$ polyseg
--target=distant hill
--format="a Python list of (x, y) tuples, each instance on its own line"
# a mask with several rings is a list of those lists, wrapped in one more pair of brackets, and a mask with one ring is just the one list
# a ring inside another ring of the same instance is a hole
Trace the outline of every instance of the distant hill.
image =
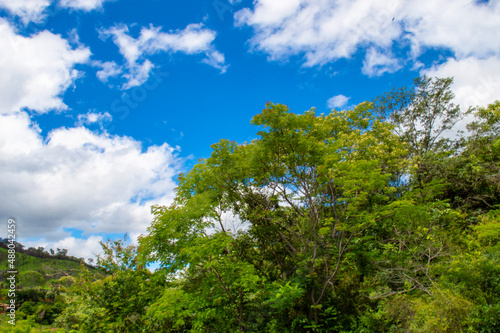
[[(93, 266), (88, 264), (82, 259), (67, 255), (67, 249), (61, 249), (45, 251), (43, 247), (25, 249), (22, 244), (16, 242), (16, 256), (14, 265), (17, 272), (15, 297), (17, 326), (20, 327), (19, 332), (32, 332), (35, 327), (37, 331), (50, 332), (59, 332), (63, 330), (53, 327), (54, 321), (67, 305), (65, 298), (61, 295), (75, 281), (72, 277), (76, 277), (87, 268), (96, 279), (105, 276), (104, 272)], [(6, 278), (11, 275), (8, 248), (9, 242), (0, 238), (0, 304), (8, 304), (12, 298), (9, 294), (9, 283)], [(6, 322), (10, 319), (0, 309), (0, 332), (13, 332), (11, 325)]]

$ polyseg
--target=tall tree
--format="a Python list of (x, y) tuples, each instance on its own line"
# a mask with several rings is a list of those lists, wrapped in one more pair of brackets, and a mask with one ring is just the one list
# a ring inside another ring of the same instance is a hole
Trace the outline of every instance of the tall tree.
[[(393, 125), (380, 121), (372, 115), (370, 103), (362, 103), (353, 110), (317, 115), (313, 109), (301, 115), (291, 114), (286, 106), (278, 104), (268, 104), (261, 114), (255, 116), (251, 123), (264, 128), (258, 133), (260, 138), (249, 143), (239, 144), (225, 140), (213, 145), (213, 152), (210, 158), (203, 160), (188, 173), (180, 177), (175, 202), (169, 207), (154, 207), (155, 218), (147, 236), (141, 239), (141, 247), (145, 260), (160, 261), (165, 269), (174, 274), (185, 273), (187, 278), (193, 278), (201, 273), (211, 278), (241, 319), (246, 318), (244, 312), (259, 283), (286, 285), (297, 290), (296, 295), (304, 295), (299, 303), (289, 300), (308, 314), (306, 320), (316, 329), (320, 329), (322, 316), (340, 272), (349, 261), (350, 245), (366, 237), (365, 231), (382, 217), (395, 189), (392, 184), (393, 174), (405, 168), (405, 162), (401, 157), (407, 153), (397, 136), (393, 134)], [(223, 216), (232, 216), (247, 225), (245, 232), (233, 233), (224, 226)], [(244, 276), (229, 272), (229, 267), (237, 267), (242, 272), (250, 272)], [(245, 324), (238, 320), (240, 330), (245, 329)], [(245, 280), (245, 276), (255, 276), (251, 282)]]
[(383, 94), (374, 100), (374, 106), (375, 112), (395, 125), (395, 132), (402, 140), (408, 144), (412, 155), (422, 156), (429, 152), (448, 147), (451, 138), (456, 138), (459, 130), (453, 127), (462, 119), (464, 115), (459, 106), (453, 103), (454, 95), (451, 89), (453, 78), (431, 78), (424, 76), (415, 79), (413, 87), (393, 88), (391, 92)]

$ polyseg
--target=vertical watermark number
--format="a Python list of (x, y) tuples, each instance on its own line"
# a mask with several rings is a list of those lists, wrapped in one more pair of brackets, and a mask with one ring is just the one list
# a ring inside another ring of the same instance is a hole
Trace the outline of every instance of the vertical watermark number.
[(8, 242), (7, 246), (8, 248), (8, 268), (7, 272), (8, 276), (7, 278), (8, 286), (8, 306), (6, 309), (6, 314), (9, 318), (8, 323), (15, 326), (16, 298), (15, 300), (16, 292), (16, 277), (17, 273), (16, 266), (16, 221), (13, 219), (8, 219), (7, 228), (8, 228), (7, 232), (8, 236), (7, 238)]

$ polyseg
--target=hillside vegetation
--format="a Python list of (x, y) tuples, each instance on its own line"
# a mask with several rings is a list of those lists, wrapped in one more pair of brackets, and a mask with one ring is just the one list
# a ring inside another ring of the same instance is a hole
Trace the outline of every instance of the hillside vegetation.
[[(82, 262), (79, 260), (62, 257), (53, 256), (51, 257), (42, 257), (42, 258), (23, 253), (18, 253), (16, 260), (16, 269), (20, 275), (28, 271), (35, 271), (40, 273), (44, 276), (46, 280), (56, 279), (56, 280), (63, 276), (77, 276), (81, 271)], [(0, 269), (3, 273), (8, 270), (8, 263), (7, 259), (8, 254), (6, 248), (0, 248)]]
[[(452, 79), (417, 78), (413, 87), (397, 89), (348, 110), (334, 110), (328, 114), (319, 114), (313, 109), (300, 114), (292, 113), (285, 105), (268, 103), (263, 111), (253, 117), (252, 124), (258, 127), (257, 139), (243, 144), (224, 139), (212, 145), (212, 156), (200, 161), (188, 172), (179, 176), (175, 199), (171, 206), (152, 206), (154, 218), (146, 234), (140, 237), (138, 247), (120, 240), (103, 243), (104, 255), (97, 260), (97, 265), (108, 273), (105, 277), (87, 269), (65, 287), (58, 300), (62, 310), (54, 317), (53, 325), (76, 332), (500, 332), (500, 102), (463, 111), (453, 103)], [(153, 263), (160, 266), (154, 273), (144, 267)], [(32, 320), (38, 320), (34, 309)]]
[[(71, 286), (83, 272), (93, 272), (97, 278), (104, 276), (103, 272), (79, 259), (68, 255), (65, 249), (47, 252), (42, 248), (34, 248), (24, 249), (23, 244), (16, 243), (17, 251), (15, 263), (16, 275), (16, 284), (15, 298), (17, 306), (16, 313), (16, 323), (15, 327), (8, 323), (9, 317), (3, 314), (0, 323), (0, 332), (29, 332), (30, 327), (38, 331), (44, 329), (53, 333), (55, 328), (51, 326), (56, 318), (63, 310), (67, 302), (65, 295), (67, 287)], [(10, 302), (9, 291), (9, 284), (6, 279), (11, 274), (9, 273), (8, 250), (0, 246), (0, 256), (1, 286), (0, 303), (6, 303)], [(0, 242), (3, 246), (7, 242)]]

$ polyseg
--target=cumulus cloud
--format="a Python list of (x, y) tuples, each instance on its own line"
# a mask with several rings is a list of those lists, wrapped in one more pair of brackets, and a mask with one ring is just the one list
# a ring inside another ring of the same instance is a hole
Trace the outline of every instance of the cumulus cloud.
[(129, 67), (129, 71), (122, 76), (127, 79), (127, 82), (123, 85), (123, 89), (127, 89), (141, 85), (148, 80), (151, 72), (154, 67), (153, 63), (149, 60), (145, 60), (142, 64), (134, 64)]
[(330, 98), (327, 102), (327, 106), (331, 109), (340, 108), (346, 105), (350, 98), (351, 97), (347, 97), (341, 94), (342, 95), (337, 95)]
[[(253, 8), (245, 8), (235, 13), (235, 25), (252, 27), (254, 34), (250, 41), (253, 49), (267, 53), (271, 60), (302, 56), (304, 66), (314, 66), (336, 61), (341, 58), (351, 58), (356, 52), (367, 50), (362, 70), (367, 76), (376, 76), (394, 72), (402, 68), (402, 64), (419, 64), (418, 57), (428, 49), (436, 48), (450, 50), (457, 62), (472, 61), (486, 63), (500, 60), (500, 40), (497, 35), (500, 30), (500, 1), (479, 2), (472, 0), (424, 0), (420, 1), (406, 0), (396, 0), (388, 2), (373, 0), (355, 0), (351, 1), (329, 0), (255, 0)], [(391, 53), (396, 49), (408, 59), (396, 59)], [(445, 72), (453, 63), (445, 64), (441, 72)], [(469, 76), (474, 74), (472, 70), (467, 70)], [(451, 73), (456, 76), (462, 73)], [(430, 70), (423, 68), (423, 72)], [(436, 67), (431, 70), (437, 72)]]
[(225, 63), (225, 58), (223, 54), (218, 51), (215, 51), (207, 53), (207, 58), (203, 59), (202, 62), (220, 70), (222, 72), (220, 73), (225, 73), (227, 69), (228, 65), (226, 64)]
[(0, 43), (3, 47), (0, 53), (0, 89), (1, 93), (0, 106), (0, 113), (6, 113), (15, 112), (23, 108), (27, 108), (43, 113), (56, 109), (61, 110), (68, 108), (62, 100), (61, 93), (67, 89), (78, 77), (80, 73), (75, 69), (75, 65), (87, 62), (91, 54), (89, 49), (84, 47), (73, 49), (65, 39), (48, 31), (44, 31), (29, 37), (18, 35), (10, 24), (4, 20), (0, 19)]
[[(159, 146), (151, 146), (144, 151), (140, 143), (131, 138), (92, 132), (84, 127), (60, 128), (51, 131), (45, 139), (40, 135), (40, 131), (25, 112), (0, 116), (0, 186), (2, 190), (0, 194), (0, 220), (13, 215), (22, 225), (19, 230), (24, 238), (37, 237), (52, 239), (54, 231), (64, 228), (75, 228), (87, 234), (119, 233), (130, 232), (140, 233), (145, 231), (151, 220), (150, 204), (165, 204), (172, 200), (175, 183), (173, 179), (179, 171), (180, 159), (176, 157), (175, 149), (166, 144)], [(101, 117), (95, 114), (93, 121)]]
[(101, 236), (94, 235), (86, 238), (77, 238), (67, 235), (63, 239), (51, 241), (43, 240), (26, 241), (22, 243), (26, 248), (31, 247), (36, 247), (34, 248), (43, 247), (47, 252), (50, 249), (68, 249), (68, 255), (80, 258), (88, 259), (90, 258), (94, 259), (96, 255), (103, 253), (99, 242), (107, 240)]
[(380, 52), (374, 48), (370, 48), (367, 52), (364, 62), (363, 61), (362, 73), (371, 77), (376, 76), (380, 76), (386, 73), (394, 73), (402, 67), (399, 60), (390, 54)]
[[(94, 132), (85, 127), (112, 120), (108, 113), (90, 112), (79, 115), (76, 126), (56, 128), (43, 136), (39, 127), (24, 109), (28, 108), (31, 112), (44, 113), (67, 108), (61, 97), (80, 74), (74, 66), (88, 61), (91, 52), (83, 46), (73, 49), (63, 37), (46, 31), (27, 37), (18, 35), (6, 21), (0, 20), (0, 39), (4, 47), (0, 53), (0, 178), (0, 221), (14, 216), (17, 220), (19, 240), (23, 243), (27, 240), (38, 246), (68, 248), (70, 255), (89, 257), (96, 248), (102, 235), (128, 232), (136, 237), (145, 231), (151, 220), (150, 208), (151, 204), (167, 204), (173, 199), (174, 179), (180, 170), (182, 161), (176, 154), (178, 149), (165, 144), (144, 148), (140, 142), (126, 136), (113, 136), (104, 131)], [(82, 231), (83, 238), (72, 235), (68, 228)], [(0, 234), (5, 237), (5, 229)]]
[[(52, 0), (0, 0), (0, 8), (3, 8), (9, 11), (12, 15), (19, 16), (24, 24), (31, 22), (39, 23), (39, 22), (43, 21), (46, 16), (46, 10), (51, 4)], [(90, 11), (102, 8), (103, 3), (111, 0), (59, 0), (58, 5), (63, 8), (67, 8), (77, 10)]]
[(121, 74), (123, 70), (122, 69), (116, 62), (112, 61), (106, 62), (95, 61), (91, 63), (93, 66), (101, 68), (96, 74), (97, 78), (101, 81), (105, 83), (107, 82), (110, 77), (115, 77)]
[(112, 116), (107, 112), (101, 113), (91, 112), (89, 112), (85, 114), (80, 114), (77, 116), (78, 120), (77, 125), (80, 126), (86, 125), (97, 124), (96, 123), (101, 125), (105, 122), (110, 121), (112, 120)]
[(0, 0), (0, 7), (8, 10), (12, 14), (20, 17), (22, 21), (26, 24), (30, 22), (39, 22), (43, 20), (45, 16), (44, 10), (50, 5), (50, 0)]
[(473, 55), (484, 56), (498, 53), (500, 42), (496, 35), (500, 27), (500, 3), (496, 1), (480, 4), (471, 0), (448, 1), (444, 0), (425, 0), (421, 1), (399, 0), (384, 2), (373, 0), (335, 1), (323, 0), (257, 0), (253, 10), (246, 8), (235, 13), (236, 24), (251, 26), (255, 32), (252, 42), (255, 47), (268, 53), (272, 57), (286, 57), (297, 54), (305, 54), (305, 65), (317, 65), (345, 57), (350, 57), (361, 46), (368, 45), (386, 49), (396, 43), (409, 42), (415, 54), (428, 47), (445, 47), (455, 51), (458, 57)]
[(254, 37), (250, 40), (253, 47), (268, 54), (271, 59), (279, 59), (288, 57), (292, 55), (304, 55), (304, 66), (311, 66), (324, 64), (328, 62), (352, 56), (361, 45), (372, 44), (384, 49), (391, 47), (394, 40), (401, 36), (403, 30), (400, 24), (392, 19), (396, 5), (389, 5), (385, 2), (370, 0), (338, 1), (320, 0), (257, 0), (253, 10), (246, 8), (235, 13), (235, 20), (237, 25), (247, 25), (252, 27), (254, 31)]
[(151, 26), (142, 28), (137, 38), (133, 38), (130, 34), (128, 26), (124, 25), (119, 25), (102, 31), (102, 36), (106, 38), (111, 37), (114, 42), (118, 47), (121, 54), (124, 57), (128, 71), (124, 76), (128, 80), (122, 88), (127, 89), (141, 84), (146, 81), (154, 65), (147, 57), (157, 53), (163, 52), (172, 53), (178, 52), (191, 55), (194, 54), (204, 54), (206, 58), (204, 62), (224, 72), (226, 68), (224, 55), (216, 50), (213, 44), (216, 34), (214, 31), (204, 28), (202, 24), (190, 24), (185, 29), (168, 32), (162, 32), (160, 27)]
[(465, 109), (471, 106), (484, 106), (496, 100), (500, 99), (500, 57), (491, 57), (484, 59), (480, 59), (473, 57), (469, 57), (459, 60), (450, 58), (442, 64), (423, 70), (423, 74), (430, 76), (443, 77), (447, 77), (454, 76), (453, 90), (456, 96), (455, 101)]
[(500, 28), (500, 1), (481, 2), (472, 0), (458, 0), (454, 1), (440, 0), (410, 1), (400, 1), (402, 5), (395, 13), (404, 25), (406, 32), (404, 37), (411, 41), (414, 51), (418, 54), (421, 49), (431, 47), (446, 48), (454, 52), (457, 59), (471, 56), (482, 58), (498, 54), (500, 49), (500, 42), (497, 32)]
[(103, 3), (109, 0), (60, 0), (59, 3), (60, 6), (65, 8), (69, 8), (79, 10), (90, 11), (96, 9), (102, 8)]

